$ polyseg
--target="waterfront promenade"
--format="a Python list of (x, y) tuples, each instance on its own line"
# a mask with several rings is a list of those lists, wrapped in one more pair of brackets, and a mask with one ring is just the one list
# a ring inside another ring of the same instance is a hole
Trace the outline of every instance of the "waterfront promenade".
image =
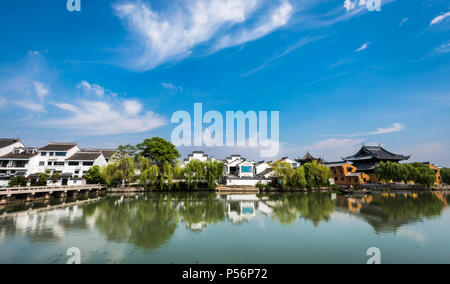
[(22, 187), (6, 188), (0, 189), (0, 204), (5, 204), (20, 200), (21, 201), (31, 201), (37, 198), (49, 199), (53, 196), (54, 197), (59, 197), (63, 198), (69, 196), (75, 196), (79, 194), (88, 193), (95, 193), (107, 190), (107, 186), (98, 184), (96, 185), (65, 186), (55, 186), (33, 187)]

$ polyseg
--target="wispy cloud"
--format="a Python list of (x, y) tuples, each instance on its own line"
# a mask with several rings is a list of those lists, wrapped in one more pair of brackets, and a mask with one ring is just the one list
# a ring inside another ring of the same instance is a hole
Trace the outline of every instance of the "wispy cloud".
[(300, 48), (308, 44), (324, 38), (324, 36), (319, 36), (309, 37), (309, 36), (299, 40), (295, 43), (286, 48), (283, 52), (270, 58), (256, 68), (248, 72), (241, 74), (241, 77), (244, 77), (249, 76), (270, 66), (275, 62), (279, 60)]
[[(149, 4), (140, 0), (130, 2), (120, 3), (113, 6), (117, 15), (127, 23), (129, 28), (137, 37), (138, 42), (142, 48), (140, 56), (134, 60), (132, 67), (139, 70), (149, 70), (165, 63), (185, 58), (192, 54), (194, 48), (203, 44), (208, 44), (213, 51), (255, 40), (266, 35), (287, 23), (292, 15), (293, 9), (288, 0), (279, 0), (276, 4), (268, 0), (198, 0), (178, 2), (179, 6), (172, 5), (159, 12), (151, 8)], [(252, 26), (249, 22), (255, 23)]]
[(181, 86), (177, 86), (172, 83), (168, 82), (164, 82), (160, 85), (162, 85), (162, 87), (166, 89), (175, 93), (182, 92), (183, 92), (183, 88)]
[(362, 45), (362, 46), (355, 50), (355, 53), (357, 53), (367, 49), (369, 46), (370, 44), (371, 46), (371, 42), (367, 42)]
[(361, 145), (364, 141), (363, 139), (351, 139), (335, 138), (332, 138), (321, 141), (320, 141), (310, 146), (306, 147), (307, 148), (313, 150), (334, 150), (338, 149), (343, 148), (353, 147), (357, 145)]
[(1, 109), (5, 106), (7, 101), (6, 98), (0, 97), (0, 109)]
[(35, 81), (33, 83), (35, 88), (36, 94), (37, 94), (39, 98), (43, 99), (49, 92), (49, 90), (45, 88), (43, 83)]
[(450, 52), (450, 41), (447, 42), (434, 49), (433, 53), (438, 54), (442, 54)]
[(85, 100), (77, 104), (67, 103), (54, 103), (54, 105), (68, 114), (62, 117), (58, 117), (42, 122), (43, 125), (53, 127), (74, 130), (79, 134), (90, 135), (103, 135), (120, 134), (145, 132), (161, 126), (165, 124), (165, 120), (152, 112), (148, 112), (142, 113), (142, 106), (138, 101), (130, 100), (121, 101), (116, 103), (101, 101), (89, 101)]
[(364, 132), (351, 134), (339, 135), (333, 135), (331, 136), (348, 137), (360, 137), (376, 135), (387, 134), (392, 133), (399, 132), (405, 129), (405, 126), (401, 123), (395, 123), (391, 126), (386, 128), (378, 128), (377, 130), (369, 132)]
[(430, 26), (432, 26), (438, 24), (442, 22), (448, 17), (450, 16), (450, 10), (449, 12), (442, 14), (436, 17), (430, 22)]
[(405, 23), (409, 21), (409, 17), (405, 17), (405, 19), (404, 17), (400, 23), (399, 22), (399, 27), (402, 27)]

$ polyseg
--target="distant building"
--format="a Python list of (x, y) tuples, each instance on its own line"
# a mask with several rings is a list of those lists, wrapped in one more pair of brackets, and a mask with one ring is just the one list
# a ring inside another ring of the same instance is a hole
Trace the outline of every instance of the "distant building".
[(300, 166), (308, 163), (312, 163), (312, 162), (316, 161), (320, 164), (325, 164), (326, 162), (324, 159), (320, 158), (316, 158), (312, 156), (309, 152), (308, 150), (304, 157), (295, 160), (299, 163)]
[(51, 142), (46, 146), (39, 148), (28, 148), (24, 146), (20, 139), (0, 139), (0, 187), (6, 186), (12, 177), (19, 176), (23, 176), (27, 177), (31, 185), (35, 185), (39, 177), (39, 173), (49, 172), (51, 174), (56, 173), (60, 174), (60, 179), (53, 185), (77, 185), (82, 183), (83, 177), (91, 167), (96, 165), (101, 166), (106, 165), (116, 150), (110, 149), (80, 149), (77, 143)]
[(7, 154), (11, 152), (16, 148), (23, 148), (25, 147), (21, 140), (17, 138), (1, 138), (0, 141), (0, 157)]
[(393, 162), (397, 163), (401, 161), (408, 160), (410, 156), (395, 154), (384, 149), (381, 145), (377, 146), (367, 146), (363, 145), (362, 147), (355, 155), (343, 158), (342, 159), (347, 162), (351, 162), (353, 166), (357, 168), (356, 173), (364, 173), (370, 176), (370, 180), (377, 183), (378, 179), (374, 172), (375, 168), (379, 163), (384, 162)]
[(182, 166), (184, 166), (190, 162), (194, 160), (197, 160), (203, 162), (211, 161), (215, 161), (217, 160), (212, 157), (210, 157), (202, 151), (195, 151), (190, 154), (189, 154), (187, 158), (183, 160)]
[(364, 184), (370, 180), (370, 176), (362, 172), (357, 172), (357, 168), (349, 163), (345, 162), (336, 162), (332, 163), (326, 163), (326, 166), (330, 168), (334, 182), (334, 184), (339, 185), (359, 185)]

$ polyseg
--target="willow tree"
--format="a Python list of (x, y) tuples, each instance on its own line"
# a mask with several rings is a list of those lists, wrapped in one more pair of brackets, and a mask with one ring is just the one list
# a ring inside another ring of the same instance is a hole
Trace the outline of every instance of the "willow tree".
[(305, 173), (306, 182), (309, 189), (316, 188), (324, 187), (329, 185), (329, 180), (331, 177), (331, 173), (330, 169), (326, 166), (318, 163), (317, 161), (313, 161), (312, 163), (308, 163), (303, 166)]
[(102, 169), (102, 174), (106, 182), (110, 186), (118, 186), (127, 185), (137, 180), (136, 169), (136, 164), (133, 158), (125, 156), (119, 159), (113, 159), (107, 166)]
[(276, 175), (280, 180), (281, 178), (281, 182), (280, 187), (281, 185), (282, 189), (286, 189), (290, 184), (291, 186), (291, 181), (294, 174), (294, 170), (292, 164), (288, 163), (284, 161), (281, 160), (271, 164), (271, 166)]
[(152, 186), (156, 185), (158, 178), (159, 174), (159, 170), (157, 166), (155, 165), (151, 165), (153, 166), (150, 166), (141, 172), (141, 174), (139, 177), (140, 182), (142, 186), (147, 189), (151, 186)]
[(216, 188), (216, 182), (224, 176), (224, 164), (221, 162), (217, 161), (211, 162), (213, 161), (209, 161), (205, 163), (205, 170), (206, 180), (208, 184), (208, 189), (215, 190)]

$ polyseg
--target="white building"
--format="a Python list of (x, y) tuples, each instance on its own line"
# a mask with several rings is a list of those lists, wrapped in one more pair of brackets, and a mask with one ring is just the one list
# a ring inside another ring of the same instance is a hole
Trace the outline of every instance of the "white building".
[(264, 162), (257, 163), (253, 161), (248, 161), (239, 155), (234, 155), (225, 159), (225, 165), (226, 185), (231, 186), (254, 186), (259, 183), (266, 184), (270, 183), (270, 177), (261, 176), (260, 174), (268, 171), (272, 172), (269, 164)]
[(4, 155), (0, 156), (0, 187), (6, 187), (12, 177), (19, 176), (27, 176), (31, 173), (30, 169), (34, 169), (38, 167), (39, 162), (38, 157), (38, 153), (36, 149), (28, 149), (24, 147), (15, 147), (11, 152)]
[(89, 170), (93, 166), (105, 166), (116, 150), (111, 149), (80, 149), (77, 143), (69, 143), (51, 142), (47, 145), (41, 148), (26, 148), (19, 139), (0, 139), (0, 150), (2, 154), (0, 157), (0, 186), (6, 186), (12, 177), (20, 175), (27, 177), (30, 181), (29, 185), (35, 185), (39, 177), (39, 173), (49, 172), (51, 174), (56, 173), (60, 173), (60, 179), (52, 185), (78, 185), (83, 183), (83, 177)]
[(25, 147), (21, 141), (20, 139), (16, 138), (10, 139), (12, 138), (1, 138), (0, 141), (0, 157), (7, 154), (11, 153), (15, 148), (20, 148), (20, 147), (24, 148)]

